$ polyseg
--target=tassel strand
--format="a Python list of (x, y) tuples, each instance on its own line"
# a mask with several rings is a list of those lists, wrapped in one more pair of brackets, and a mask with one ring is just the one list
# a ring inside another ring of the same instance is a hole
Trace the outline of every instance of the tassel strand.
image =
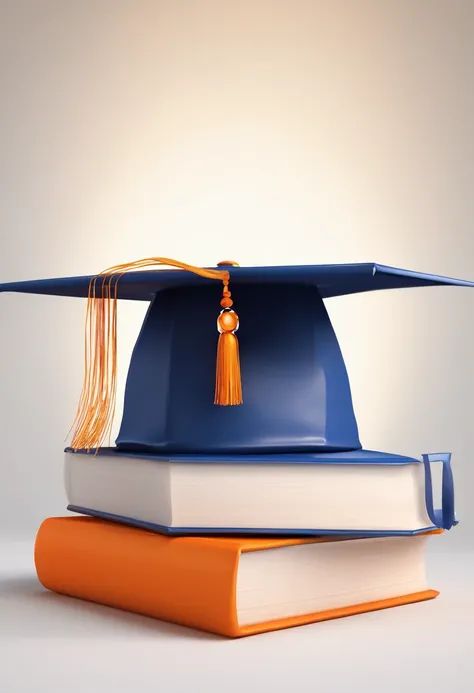
[[(218, 318), (219, 337), (217, 350), (215, 403), (224, 406), (242, 404), (239, 350), (237, 339), (234, 333), (238, 326), (238, 318), (234, 312), (229, 310), (233, 303), (229, 289), (230, 274), (226, 269), (215, 270), (196, 267), (167, 258), (152, 257), (110, 267), (91, 279), (89, 284), (86, 310), (84, 356), (84, 380), (75, 418), (69, 433), (75, 428), (71, 446), (75, 450), (83, 449), (87, 451), (100, 448), (105, 438), (110, 437), (116, 406), (117, 366), (117, 307), (119, 279), (127, 272), (157, 265), (170, 265), (196, 274), (206, 278), (223, 281), (222, 311)], [(96, 284), (101, 279), (99, 295)]]

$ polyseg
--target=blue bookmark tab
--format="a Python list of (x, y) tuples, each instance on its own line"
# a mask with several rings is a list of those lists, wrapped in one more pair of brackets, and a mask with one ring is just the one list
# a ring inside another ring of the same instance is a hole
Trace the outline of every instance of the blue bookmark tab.
[[(423, 461), (425, 468), (425, 494), (427, 511), (431, 520), (436, 527), (448, 530), (458, 523), (455, 518), (454, 488), (453, 477), (451, 466), (451, 453), (431, 453), (422, 455)], [(443, 466), (442, 477), (442, 507), (439, 509), (434, 509), (432, 484), (431, 467), (431, 462), (442, 462)]]

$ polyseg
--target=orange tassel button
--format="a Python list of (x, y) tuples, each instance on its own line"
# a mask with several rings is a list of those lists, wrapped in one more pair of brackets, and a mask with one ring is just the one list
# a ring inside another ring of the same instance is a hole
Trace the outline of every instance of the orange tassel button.
[(239, 323), (239, 319), (237, 315), (234, 311), (224, 310), (219, 316), (217, 322), (218, 328), (221, 333), (233, 332), (238, 329)]

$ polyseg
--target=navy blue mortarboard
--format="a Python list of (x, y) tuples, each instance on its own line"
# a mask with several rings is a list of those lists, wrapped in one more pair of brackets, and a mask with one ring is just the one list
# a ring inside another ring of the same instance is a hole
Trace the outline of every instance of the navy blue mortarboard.
[[(371, 263), (260, 267), (240, 267), (228, 260), (209, 270), (157, 258), (115, 267), (97, 275), (0, 284), (0, 292), (18, 292), (88, 298), (86, 325), (89, 338), (89, 363), (75, 423), (74, 450), (99, 448), (110, 425), (114, 409), (116, 322), (116, 299), (149, 301), (149, 307), (132, 355), (127, 377), (122, 420), (116, 443), (118, 450), (161, 454), (171, 458), (177, 455), (263, 455), (353, 451), (361, 449), (347, 372), (323, 299), (361, 292), (412, 287), (447, 286), (474, 287), (472, 282), (388, 267)], [(172, 264), (179, 269), (141, 270), (152, 264)], [(216, 280), (222, 281), (222, 288), (216, 287)]]

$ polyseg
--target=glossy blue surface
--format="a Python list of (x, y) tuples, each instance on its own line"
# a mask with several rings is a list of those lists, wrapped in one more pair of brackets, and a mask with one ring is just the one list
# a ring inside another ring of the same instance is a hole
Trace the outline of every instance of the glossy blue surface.
[[(342, 264), (248, 267), (225, 267), (230, 273), (231, 290), (237, 285), (249, 283), (298, 283), (316, 286), (322, 298), (376, 290), (430, 286), (449, 286), (474, 287), (474, 282), (464, 280), (391, 267), (375, 263), (350, 263)], [(122, 276), (119, 283), (119, 295), (121, 299), (150, 301), (158, 291), (167, 288), (182, 286), (192, 286), (215, 285), (216, 281), (203, 278), (182, 270), (162, 269), (154, 271), (131, 272)], [(86, 297), (90, 280), (94, 275), (45, 279), (0, 284), (0, 292), (14, 292), (79, 297)]]
[[(454, 525), (458, 524), (455, 515), (455, 494), (453, 474), (451, 466), (451, 453), (431, 453), (429, 454), (423, 454), (422, 458), (425, 469), (425, 496), (427, 511), (432, 522), (437, 526), (447, 530), (451, 529)], [(431, 474), (431, 464), (434, 462), (441, 462), (443, 466), (442, 475), (442, 507), (439, 509), (435, 509), (433, 503), (432, 481)]]
[(66, 507), (68, 511), (101, 519), (166, 535), (175, 536), (203, 535), (210, 536), (246, 536), (285, 537), (338, 536), (357, 537), (361, 538), (395, 536), (413, 536), (437, 529), (436, 525), (412, 531), (406, 530), (381, 531), (373, 530), (339, 530), (308, 528), (297, 529), (275, 528), (240, 528), (234, 527), (230, 528), (212, 527), (171, 527), (164, 525), (160, 525), (98, 510), (70, 504)]
[(240, 406), (222, 407), (214, 405), (215, 364), (218, 333), (215, 328), (219, 307), (220, 286), (202, 286), (190, 291), (184, 287), (160, 291), (150, 307), (132, 356), (126, 384), (122, 422), (116, 444), (120, 450), (154, 451), (166, 454), (196, 452), (203, 454), (293, 453), (351, 450), (360, 447), (347, 373), (337, 340), (325, 307), (316, 287), (297, 284), (246, 284), (234, 288), (235, 309), (242, 318), (238, 334), (240, 347), (242, 383), (244, 403)]
[(403, 455), (362, 449), (340, 452), (301, 453), (297, 455), (285, 453), (280, 453), (233, 455), (211, 454), (204, 456), (198, 453), (167, 455), (156, 453), (137, 452), (129, 453), (121, 451), (115, 447), (105, 447), (87, 452), (83, 450), (75, 451), (68, 447), (65, 452), (82, 455), (86, 454), (113, 457), (126, 457), (156, 461), (169, 461), (173, 463), (191, 463), (195, 464), (210, 463), (237, 464), (260, 464), (283, 465), (287, 464), (310, 465), (386, 465), (397, 466), (411, 464), (421, 464), (419, 459)]

